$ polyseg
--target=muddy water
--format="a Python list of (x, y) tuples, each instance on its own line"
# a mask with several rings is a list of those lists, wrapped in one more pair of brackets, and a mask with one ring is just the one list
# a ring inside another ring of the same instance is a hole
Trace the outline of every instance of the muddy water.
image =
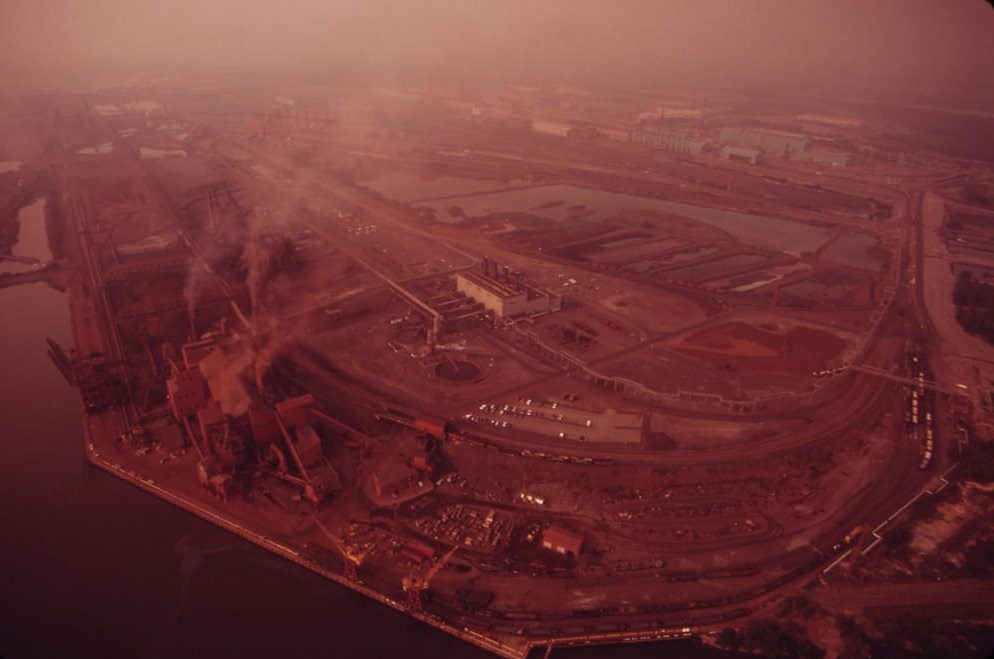
[(405, 202), (447, 196), (474, 194), (522, 184), (522, 182), (471, 179), (447, 176), (441, 176), (433, 178), (423, 178), (408, 172), (397, 171), (384, 174), (364, 183), (370, 189), (377, 191), (389, 198)]
[(672, 201), (567, 185), (552, 185), (496, 193), (469, 195), (426, 202), (421, 205), (435, 210), (436, 218), (441, 221), (458, 222), (460, 218), (451, 214), (449, 208), (458, 207), (469, 218), (504, 212), (525, 212), (560, 222), (575, 214), (581, 206), (584, 221), (599, 221), (608, 219), (625, 210), (646, 210), (672, 213), (693, 219), (722, 229), (743, 243), (766, 247), (794, 254), (804, 251), (814, 251), (828, 239), (831, 230), (798, 222), (688, 204)]

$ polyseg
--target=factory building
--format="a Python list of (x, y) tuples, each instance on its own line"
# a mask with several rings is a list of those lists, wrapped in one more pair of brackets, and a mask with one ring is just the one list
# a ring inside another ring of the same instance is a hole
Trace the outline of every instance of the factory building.
[(606, 137), (615, 141), (626, 142), (631, 140), (631, 133), (627, 128), (607, 125), (600, 125), (599, 128), (602, 134)]
[(541, 120), (536, 119), (532, 121), (531, 126), (534, 132), (551, 135), (559, 137), (564, 137), (568, 136), (571, 126), (567, 123), (555, 121)]
[(703, 152), (707, 146), (707, 141), (698, 137), (693, 136), (686, 131), (680, 130), (654, 131), (640, 130), (631, 132), (629, 139), (633, 143), (657, 147), (672, 151), (697, 155)]
[(817, 114), (801, 114), (796, 116), (797, 121), (821, 124), (834, 127), (845, 128), (851, 128), (861, 126), (863, 122), (858, 119), (844, 116)]
[(541, 543), (543, 548), (565, 556), (577, 557), (581, 553), (583, 542), (583, 536), (573, 532), (557, 526), (551, 526), (543, 532)]
[(725, 159), (739, 158), (747, 160), (754, 164), (760, 156), (769, 156), (785, 158), (797, 161), (824, 164), (834, 167), (843, 167), (849, 164), (849, 155), (843, 152), (813, 147), (810, 138), (801, 134), (769, 129), (755, 128), (727, 127), (720, 130), (719, 141), (723, 145), (718, 154)]
[(722, 144), (759, 149), (762, 153), (782, 157), (787, 157), (791, 154), (806, 151), (809, 146), (809, 140), (806, 135), (770, 129), (754, 128), (727, 127), (720, 130), (719, 139)]
[(583, 125), (572, 126), (568, 131), (568, 136), (572, 138), (583, 139), (596, 139), (602, 137), (603, 135), (602, 131), (596, 126), (589, 124), (581, 124)]
[(481, 304), (498, 318), (509, 318), (518, 316), (542, 314), (562, 310), (562, 299), (560, 295), (541, 287), (525, 279), (520, 272), (513, 271), (507, 266), (500, 265), (488, 258), (484, 258), (478, 269), (459, 273), (455, 276), (457, 290)]
[(699, 119), (703, 117), (703, 111), (699, 109), (681, 105), (657, 106), (653, 111), (640, 112), (635, 119), (638, 124), (654, 121), (670, 119)]
[(199, 369), (187, 367), (183, 369), (177, 369), (171, 378), (167, 379), (167, 393), (175, 419), (194, 414), (207, 405), (208, 395), (206, 383)]
[(224, 500), (247, 474), (263, 472), (285, 481), (299, 490), (302, 497), (316, 505), (341, 486), (338, 474), (323, 457), (321, 439), (313, 426), (312, 411), (314, 399), (310, 394), (282, 400), (272, 407), (251, 392), (246, 384), (253, 370), (253, 352), (243, 343), (227, 335), (215, 334), (206, 339), (183, 345), (180, 360), (170, 345), (162, 351), (170, 366), (171, 373), (166, 383), (175, 424), (171, 446), (179, 443), (174, 435), (185, 430), (187, 444), (198, 453), (197, 471), (200, 482), (209, 491)]
[(813, 149), (807, 155), (807, 159), (814, 163), (827, 164), (833, 167), (844, 167), (848, 165), (849, 161), (849, 155), (842, 152), (818, 149)]
[(719, 152), (720, 157), (727, 160), (743, 160), (747, 161), (751, 164), (756, 164), (762, 152), (755, 148), (727, 145), (721, 148)]

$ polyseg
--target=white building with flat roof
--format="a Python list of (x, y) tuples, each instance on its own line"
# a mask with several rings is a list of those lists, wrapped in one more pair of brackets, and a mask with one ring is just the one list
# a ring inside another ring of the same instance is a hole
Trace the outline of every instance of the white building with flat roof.
[(532, 130), (539, 133), (563, 137), (568, 136), (571, 127), (568, 123), (556, 121), (535, 119), (531, 124)]
[(455, 277), (457, 290), (481, 304), (500, 318), (508, 318), (547, 313), (562, 310), (562, 297), (527, 280), (518, 272), (513, 272), (506, 266), (500, 266), (488, 259), (484, 259), (479, 269), (457, 273)]

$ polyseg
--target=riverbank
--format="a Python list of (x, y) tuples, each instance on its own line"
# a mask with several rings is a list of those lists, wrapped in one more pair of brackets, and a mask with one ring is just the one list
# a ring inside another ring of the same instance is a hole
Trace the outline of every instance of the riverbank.
[(66, 292), (69, 274), (67, 270), (56, 264), (51, 263), (45, 266), (32, 270), (20, 272), (0, 272), (0, 289), (20, 285), (36, 283), (43, 283), (60, 292)]
[(50, 252), (51, 259), (56, 260), (63, 258), (65, 254), (64, 243), (65, 232), (62, 209), (54, 200), (52, 182), (47, 175), (30, 169), (22, 169), (0, 174), (0, 255), (8, 255), (13, 252), (23, 230), (21, 216), (23, 210), (39, 200), (45, 199), (44, 218), (44, 229)]

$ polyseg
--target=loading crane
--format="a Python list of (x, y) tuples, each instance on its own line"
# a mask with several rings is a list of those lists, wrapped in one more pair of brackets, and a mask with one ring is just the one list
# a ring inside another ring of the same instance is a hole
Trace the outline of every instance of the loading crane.
[(87, 357), (82, 356), (70, 349), (68, 353), (52, 339), (47, 338), (48, 355), (69, 384), (80, 390), (85, 408), (89, 411), (105, 409), (121, 398), (122, 390), (126, 390), (127, 376), (123, 363), (108, 360), (103, 353), (94, 353)]
[(403, 577), (403, 588), (407, 598), (407, 605), (410, 610), (420, 612), (423, 610), (423, 593), (428, 589), (431, 580), (438, 573), (457, 551), (458, 546), (455, 546), (421, 575), (414, 574)]
[(347, 545), (337, 536), (331, 532), (312, 514), (310, 517), (325, 536), (342, 556), (343, 560), (346, 578), (353, 582), (358, 581), (358, 570), (365, 558), (366, 554)]

